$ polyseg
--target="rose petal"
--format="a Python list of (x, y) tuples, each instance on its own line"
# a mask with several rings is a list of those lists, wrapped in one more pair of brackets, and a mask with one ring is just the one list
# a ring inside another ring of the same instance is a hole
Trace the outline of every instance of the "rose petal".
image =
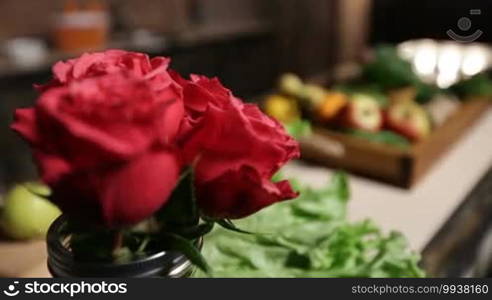
[(221, 176), (209, 182), (197, 182), (197, 186), (199, 205), (203, 212), (208, 216), (216, 218), (225, 218), (234, 219), (246, 217), (272, 204), (297, 197), (298, 193), (294, 192), (287, 181), (276, 183), (264, 178), (252, 168), (247, 166), (243, 166), (237, 171), (228, 171)]
[[(184, 156), (187, 161), (193, 161), (195, 157), (200, 157), (199, 164), (197, 170), (197, 175), (207, 181), (219, 176), (228, 170), (236, 170), (243, 165), (254, 166), (257, 171), (268, 177), (277, 171), (279, 167), (298, 154), (298, 144), (293, 140), (285, 140), (283, 135), (287, 135), (282, 131), (278, 131), (278, 128), (271, 128), (267, 131), (261, 132), (254, 129), (249, 119), (237, 107), (231, 106), (224, 111), (211, 105), (198, 124), (193, 128), (183, 146)], [(278, 138), (282, 140), (277, 142)]]
[(43, 182), (49, 185), (52, 185), (59, 181), (61, 178), (67, 174), (69, 174), (74, 170), (70, 163), (58, 155), (52, 155), (42, 151), (36, 150), (35, 149), (34, 156), (40, 171), (42, 178)]
[(135, 224), (149, 217), (162, 206), (166, 203), (177, 182), (180, 170), (179, 162), (175, 153), (169, 151), (150, 153), (128, 163), (85, 173), (74, 173), (66, 176), (53, 187), (53, 201), (60, 206), (63, 211), (72, 217), (86, 223), (100, 224), (109, 227), (120, 227)]
[(139, 159), (132, 162), (116, 173), (111, 173), (106, 179), (100, 196), (102, 204), (103, 216), (106, 224), (112, 226), (117, 225), (134, 224), (150, 216), (166, 203), (176, 184), (179, 176), (180, 168), (177, 157), (173, 152), (163, 152), (146, 155)]
[(36, 123), (36, 116), (34, 108), (27, 108), (25, 109), (19, 109), (15, 110), (14, 121), (10, 128), (12, 129), (22, 136), (29, 142), (32, 144), (40, 142), (38, 130)]

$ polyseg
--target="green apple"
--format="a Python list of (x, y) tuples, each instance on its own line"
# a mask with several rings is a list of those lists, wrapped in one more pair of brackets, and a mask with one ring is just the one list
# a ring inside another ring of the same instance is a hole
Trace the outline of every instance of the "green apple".
[(15, 239), (29, 239), (40, 238), (45, 236), (50, 225), (61, 213), (59, 209), (53, 204), (42, 196), (49, 196), (50, 192), (48, 187), (39, 183), (32, 182), (16, 185), (7, 193), (0, 221), (2, 229), (8, 237)]

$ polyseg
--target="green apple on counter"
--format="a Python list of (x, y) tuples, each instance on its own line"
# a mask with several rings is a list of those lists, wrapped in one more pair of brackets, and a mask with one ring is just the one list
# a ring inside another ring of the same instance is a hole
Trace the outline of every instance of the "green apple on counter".
[(34, 182), (27, 182), (29, 183), (19, 184), (13, 187), (6, 195), (0, 219), (0, 224), (4, 233), (10, 238), (24, 240), (38, 238), (43, 238), (52, 222), (61, 214), (60, 210), (48, 200), (42, 197), (50, 195), (50, 191), (48, 187), (40, 183)]

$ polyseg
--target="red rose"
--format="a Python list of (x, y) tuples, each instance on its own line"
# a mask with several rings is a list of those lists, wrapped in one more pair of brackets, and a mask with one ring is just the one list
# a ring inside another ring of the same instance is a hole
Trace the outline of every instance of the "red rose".
[(293, 191), (288, 181), (282, 181), (277, 183), (273, 183), (268, 176), (262, 176), (252, 167), (244, 165), (238, 170), (230, 170), (212, 180), (201, 183), (198, 187), (199, 199), (200, 208), (206, 215), (221, 219), (222, 218), (236, 219), (245, 217), (254, 213), (274, 203), (285, 200), (292, 199), (298, 196), (297, 192)]
[(149, 217), (165, 204), (176, 184), (180, 171), (180, 167), (176, 154), (172, 151), (161, 150), (145, 153), (126, 163), (117, 164), (113, 166), (97, 168), (83, 172), (72, 173), (64, 177), (52, 187), (53, 191), (53, 200), (64, 212), (77, 219), (90, 223), (102, 224), (108, 227), (114, 227), (135, 224)]
[(271, 179), (274, 173), (289, 160), (299, 156), (299, 147), (297, 142), (288, 135), (279, 123), (263, 114), (256, 105), (242, 103), (239, 99), (235, 98), (230, 91), (223, 87), (217, 79), (211, 79), (201, 76), (192, 76), (189, 82), (174, 74), (174, 78), (183, 88), (183, 97), (186, 113), (180, 139), (185, 159), (190, 162), (197, 161), (196, 170), (196, 180), (199, 205), (207, 215), (220, 218), (238, 218), (247, 216), (275, 202), (294, 198), (297, 194), (292, 191), (288, 182), (272, 183)]
[(150, 82), (153, 88), (158, 90), (166, 88), (173, 83), (167, 70), (171, 59), (163, 57), (157, 57), (150, 59), (145, 53), (130, 52), (122, 50), (109, 50), (102, 52), (86, 53), (78, 58), (72, 59), (65, 62), (61, 61), (55, 64), (52, 69), (53, 75), (53, 81), (47, 85), (38, 87), (43, 91), (51, 87), (68, 84), (73, 81), (98, 76), (122, 72), (127, 72), (138, 78), (143, 78)]
[(16, 120), (12, 128), (30, 142), (43, 180), (53, 188), (53, 200), (67, 213), (73, 216), (86, 218), (90, 216), (108, 226), (131, 224), (139, 221), (151, 215), (166, 202), (179, 176), (180, 165), (172, 142), (183, 116), (183, 108), (179, 109), (181, 95), (173, 86), (158, 91), (153, 89), (149, 83), (126, 72), (122, 72), (73, 82), (66, 85), (48, 89), (38, 99), (34, 108), (16, 110)]

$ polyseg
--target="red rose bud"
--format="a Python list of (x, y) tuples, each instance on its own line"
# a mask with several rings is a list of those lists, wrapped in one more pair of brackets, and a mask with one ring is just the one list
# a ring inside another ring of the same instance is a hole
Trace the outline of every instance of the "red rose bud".
[(287, 181), (283, 181), (276, 183), (271, 182), (269, 178), (266, 178), (259, 174), (254, 168), (247, 166), (243, 166), (237, 171), (231, 170), (227, 171), (217, 178), (208, 182), (202, 182), (197, 188), (199, 206), (206, 215), (219, 219), (223, 218), (234, 219), (246, 217), (272, 204), (297, 197), (298, 193), (294, 192)]
[[(196, 170), (196, 181), (200, 206), (205, 213), (211, 216), (229, 218), (235, 218), (248, 215), (272, 203), (296, 197), (289, 187), (279, 191), (269, 179), (288, 161), (299, 156), (299, 144), (287, 134), (281, 124), (262, 113), (255, 105), (243, 103), (232, 95), (230, 91), (223, 87), (217, 79), (211, 79), (201, 76), (192, 76), (191, 81), (187, 81), (174, 74), (174, 78), (183, 88), (183, 97), (186, 113), (180, 136), (185, 159), (190, 163), (197, 161)], [(220, 185), (227, 181), (225, 173), (232, 176), (231, 180), (238, 182), (245, 180), (247, 184), (232, 184)], [(235, 201), (231, 198), (245, 193), (246, 186), (251, 188), (251, 193)], [(286, 187), (289, 183), (282, 183), (282, 187)], [(212, 187), (219, 190), (212, 193)], [(258, 195), (257, 199), (250, 195)], [(233, 209), (234, 204), (238, 207)]]
[(68, 214), (83, 218), (89, 209), (92, 215), (97, 216), (101, 223), (111, 226), (135, 223), (149, 216), (165, 203), (178, 178), (179, 166), (176, 157), (172, 152), (174, 139), (183, 116), (183, 106), (179, 93), (169, 85), (166, 89), (156, 90), (151, 88), (149, 83), (126, 72), (101, 76), (79, 81), (74, 81), (66, 85), (46, 90), (37, 101), (35, 108), (16, 110), (16, 120), (12, 127), (31, 144), (43, 180), (54, 189), (54, 199)]

